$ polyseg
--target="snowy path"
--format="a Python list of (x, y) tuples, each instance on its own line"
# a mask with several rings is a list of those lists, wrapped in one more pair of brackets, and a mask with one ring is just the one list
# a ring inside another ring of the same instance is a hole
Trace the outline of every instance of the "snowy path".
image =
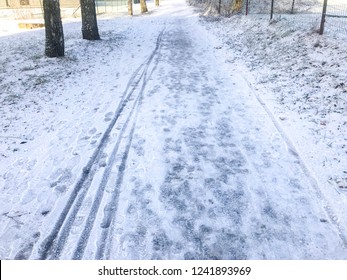
[[(324, 206), (324, 200), (303, 169), (298, 155), (286, 143), (267, 114), (238, 74), (230, 72), (214, 54), (213, 48), (209, 43), (209, 35), (198, 24), (198, 16), (181, 1), (166, 1), (161, 9), (147, 17), (140, 18), (142, 24), (153, 27), (152, 37), (144, 36), (143, 46), (147, 46), (146, 55), (131, 74), (120, 79), (127, 80), (113, 113), (108, 114), (109, 122), (92, 151), (82, 164), (81, 172), (52, 212), (46, 215), (34, 240), (18, 252), (11, 252), (12, 256), (34, 259), (300, 259), (346, 259), (345, 236), (331, 219), (331, 214)], [(142, 30), (134, 31), (134, 38), (140, 38)], [(131, 46), (137, 43), (125, 42)]]

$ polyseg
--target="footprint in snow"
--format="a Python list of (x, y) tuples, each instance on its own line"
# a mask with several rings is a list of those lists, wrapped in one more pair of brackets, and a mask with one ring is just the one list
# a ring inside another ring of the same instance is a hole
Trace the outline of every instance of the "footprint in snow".
[(112, 119), (113, 113), (111, 112), (107, 112), (109, 113), (105, 114), (105, 118), (104, 121), (107, 122), (111, 121)]

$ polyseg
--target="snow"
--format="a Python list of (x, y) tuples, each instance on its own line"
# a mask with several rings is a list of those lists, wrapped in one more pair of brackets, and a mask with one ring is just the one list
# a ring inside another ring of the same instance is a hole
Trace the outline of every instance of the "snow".
[(347, 47), (345, 43), (346, 35), (342, 33), (333, 33), (328, 29), (325, 36), (321, 36), (309, 25), (293, 26), (283, 15), (271, 24), (262, 16), (238, 17), (223, 19), (217, 23), (209, 22), (209, 27), (217, 34), (219, 50), (226, 63), (231, 63), (236, 71), (241, 74), (253, 89), (256, 96), (273, 118), (279, 129), (295, 148), (325, 197), (330, 201), (329, 206), (333, 208), (339, 221), (345, 226), (347, 175), (347, 156), (346, 138), (347, 132), (347, 116), (346, 111), (347, 99), (346, 77), (347, 70), (346, 65), (340, 62), (346, 60)]
[(158, 8), (152, 6), (149, 14), (131, 17), (99, 17), (98, 22), (101, 40), (92, 42), (81, 39), (81, 23), (75, 20), (64, 24), (66, 57), (55, 59), (44, 58), (44, 30), (18, 31), (11, 21), (0, 28), (0, 105), (1, 124), (0, 137), (0, 255), (1, 259), (253, 259), (347, 259), (346, 238), (346, 136), (346, 67), (342, 62), (346, 57), (346, 45), (342, 37), (329, 35), (321, 37), (310, 31), (294, 30), (282, 20), (270, 25), (263, 18), (235, 16), (229, 19), (199, 17), (198, 11), (179, 0), (164, 0)]

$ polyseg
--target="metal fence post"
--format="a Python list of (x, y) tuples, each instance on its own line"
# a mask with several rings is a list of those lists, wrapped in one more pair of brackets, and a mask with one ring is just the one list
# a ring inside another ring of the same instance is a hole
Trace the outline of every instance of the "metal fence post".
[(327, 4), (328, 0), (324, 0), (323, 7), (321, 22), (319, 33), (321, 35), (323, 34), (324, 30), (325, 21), (327, 8)]

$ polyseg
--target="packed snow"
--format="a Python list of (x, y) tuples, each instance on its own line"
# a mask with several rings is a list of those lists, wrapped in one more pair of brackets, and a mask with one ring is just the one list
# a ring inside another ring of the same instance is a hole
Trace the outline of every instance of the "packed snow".
[(294, 29), (283, 20), (270, 23), (263, 18), (238, 16), (227, 18), (203, 16), (200, 10), (189, 6), (182, 0), (164, 0), (159, 7), (150, 6), (151, 12), (142, 16), (98, 17), (101, 41), (82, 41), (79, 21), (64, 23), (66, 55), (62, 58), (50, 59), (44, 56), (44, 30), (19, 31), (15, 21), (2, 21), (0, 31), (0, 196), (0, 259), (347, 259), (347, 229), (346, 64), (347, 47), (343, 37), (332, 34), (320, 36), (310, 30)]

